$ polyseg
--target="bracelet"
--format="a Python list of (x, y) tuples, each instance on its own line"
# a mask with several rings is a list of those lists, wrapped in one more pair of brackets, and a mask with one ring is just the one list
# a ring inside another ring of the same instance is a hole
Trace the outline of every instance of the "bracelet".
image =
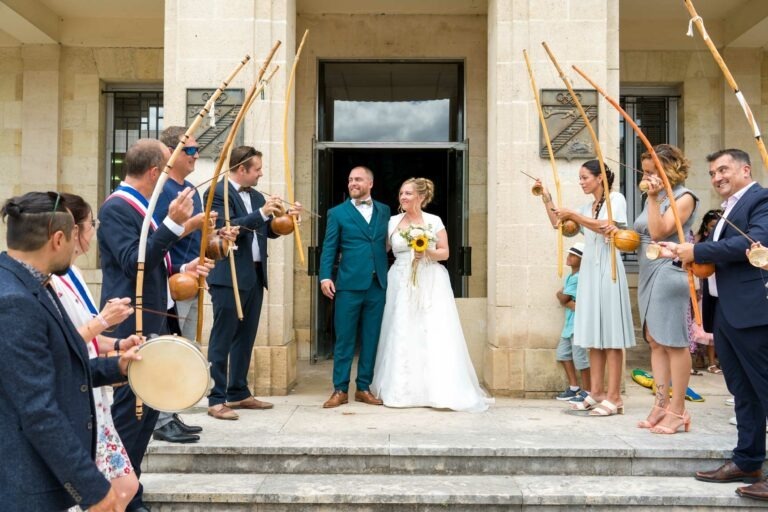
[(109, 328), (110, 325), (106, 321), (100, 312), (99, 314), (97, 314), (95, 318), (99, 321), (104, 328), (105, 329)]
[(180, 270), (180, 273), (185, 273), (186, 271), (186, 264), (182, 264), (179, 270)]
[(114, 351), (119, 353), (120, 351), (120, 344), (123, 339), (117, 339), (114, 344)]

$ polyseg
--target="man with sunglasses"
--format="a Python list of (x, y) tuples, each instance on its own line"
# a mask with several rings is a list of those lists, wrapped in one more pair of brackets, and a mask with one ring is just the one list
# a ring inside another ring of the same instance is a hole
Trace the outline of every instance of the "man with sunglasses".
[[(102, 275), (101, 307), (112, 297), (135, 297), (140, 234), (150, 197), (171, 154), (168, 146), (155, 139), (141, 139), (127, 149), (123, 166), (126, 178), (101, 207), (98, 217), (101, 224), (98, 237)], [(145, 256), (143, 292), (143, 331), (146, 335), (170, 333), (167, 311), (173, 307), (168, 285), (168, 277), (175, 271), (168, 255), (169, 249), (188, 233), (201, 228), (203, 215), (192, 216), (194, 189), (185, 189), (170, 203), (167, 215), (161, 219), (153, 215)], [(135, 412), (135, 395), (128, 385), (116, 389), (112, 413), (115, 426), (124, 444), (137, 476), (141, 473), (141, 463), (158, 417), (158, 412), (144, 404), (142, 419), (138, 419)], [(135, 333), (135, 315), (115, 327), (113, 336), (120, 338)], [(195, 254), (186, 265), (187, 271), (206, 277), (210, 266), (196, 264), (199, 258)], [(142, 485), (128, 507), (128, 511), (148, 511), (142, 500)]]
[[(191, 136), (186, 141), (182, 150), (175, 160), (173, 166), (168, 172), (169, 179), (165, 182), (158, 199), (154, 214), (155, 218), (162, 219), (167, 215), (171, 202), (186, 189), (195, 189), (194, 185), (186, 179), (194, 170), (199, 156), (199, 149), (196, 139)], [(202, 427), (188, 425), (175, 413), (160, 412), (152, 439), (180, 443), (198, 442)], [(186, 262), (199, 253), (201, 244), (201, 231), (193, 230), (174, 244), (169, 250), (172, 266), (182, 273), (186, 270)], [(175, 301), (176, 313), (181, 336), (190, 340), (195, 340), (198, 313), (196, 296), (192, 299)], [(159, 140), (173, 151), (184, 136), (186, 128), (182, 126), (170, 126), (163, 131)], [(203, 206), (199, 195), (196, 191), (192, 193), (193, 209), (192, 216), (203, 214)]]
[(0, 509), (18, 511), (61, 510), (76, 504), (93, 512), (118, 510), (117, 495), (95, 464), (96, 430), (93, 421), (95, 410), (92, 388), (123, 381), (128, 361), (139, 360), (134, 347), (120, 357), (89, 359), (84, 340), (72, 323), (48, 282), (51, 274), (64, 275), (69, 267), (76, 245), (78, 227), (64, 206), (58, 193), (31, 192), (8, 200), (2, 208), (2, 217), (7, 226), (6, 238), (8, 251), (0, 254), (0, 321), (5, 329), (0, 341), (0, 450), (4, 459), (0, 467)]

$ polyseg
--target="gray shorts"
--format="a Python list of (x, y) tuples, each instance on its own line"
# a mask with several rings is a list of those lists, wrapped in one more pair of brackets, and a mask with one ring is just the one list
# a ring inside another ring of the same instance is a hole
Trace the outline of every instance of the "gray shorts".
[(556, 361), (573, 361), (575, 368), (579, 371), (590, 368), (588, 353), (587, 349), (577, 346), (573, 344), (573, 336), (565, 338), (561, 338), (556, 349)]

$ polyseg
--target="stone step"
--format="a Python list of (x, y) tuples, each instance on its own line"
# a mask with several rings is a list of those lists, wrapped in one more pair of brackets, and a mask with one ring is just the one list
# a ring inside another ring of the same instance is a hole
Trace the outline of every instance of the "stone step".
[(152, 442), (144, 462), (143, 471), (154, 473), (231, 473), (308, 474), (453, 475), (544, 475), (548, 474), (606, 476), (667, 476), (688, 477), (698, 470), (716, 467), (731, 455), (734, 435), (719, 433), (691, 435), (658, 436), (636, 428), (615, 435), (596, 430), (593, 434), (564, 431), (511, 433), (507, 435), (457, 434), (367, 434), (352, 436), (324, 435), (255, 434), (250, 436), (224, 437), (189, 445)]
[(542, 476), (468, 475), (450, 476), (253, 474), (167, 474), (142, 474), (146, 500), (155, 512), (203, 512), (232, 511), (284, 512), (303, 511), (318, 512), (439, 511), (488, 512), (522, 510), (551, 511), (597, 510), (604, 511), (649, 510), (658, 506), (665, 511), (767, 510), (768, 503), (738, 497), (734, 491), (740, 484), (707, 484), (688, 477), (644, 477)]

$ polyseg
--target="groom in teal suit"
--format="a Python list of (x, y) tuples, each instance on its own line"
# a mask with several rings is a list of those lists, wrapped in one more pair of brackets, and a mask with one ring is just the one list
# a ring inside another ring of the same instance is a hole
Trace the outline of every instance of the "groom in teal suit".
[[(336, 333), (333, 376), (334, 392), (324, 404), (324, 408), (337, 407), (348, 402), (348, 392), (351, 368), (358, 334), (361, 340), (356, 385), (355, 400), (374, 405), (382, 405), (382, 401), (370, 393), (369, 388), (372, 381), (383, 312), (385, 304), (388, 268), (386, 250), (387, 227), (391, 212), (387, 205), (372, 200), (370, 193), (373, 186), (373, 174), (370, 169), (360, 166), (351, 170), (348, 181), (350, 199), (328, 211), (326, 234), (322, 247), (320, 270), (321, 289), (324, 295), (335, 302), (334, 324)], [(339, 260), (337, 276), (332, 275), (334, 263)]]

